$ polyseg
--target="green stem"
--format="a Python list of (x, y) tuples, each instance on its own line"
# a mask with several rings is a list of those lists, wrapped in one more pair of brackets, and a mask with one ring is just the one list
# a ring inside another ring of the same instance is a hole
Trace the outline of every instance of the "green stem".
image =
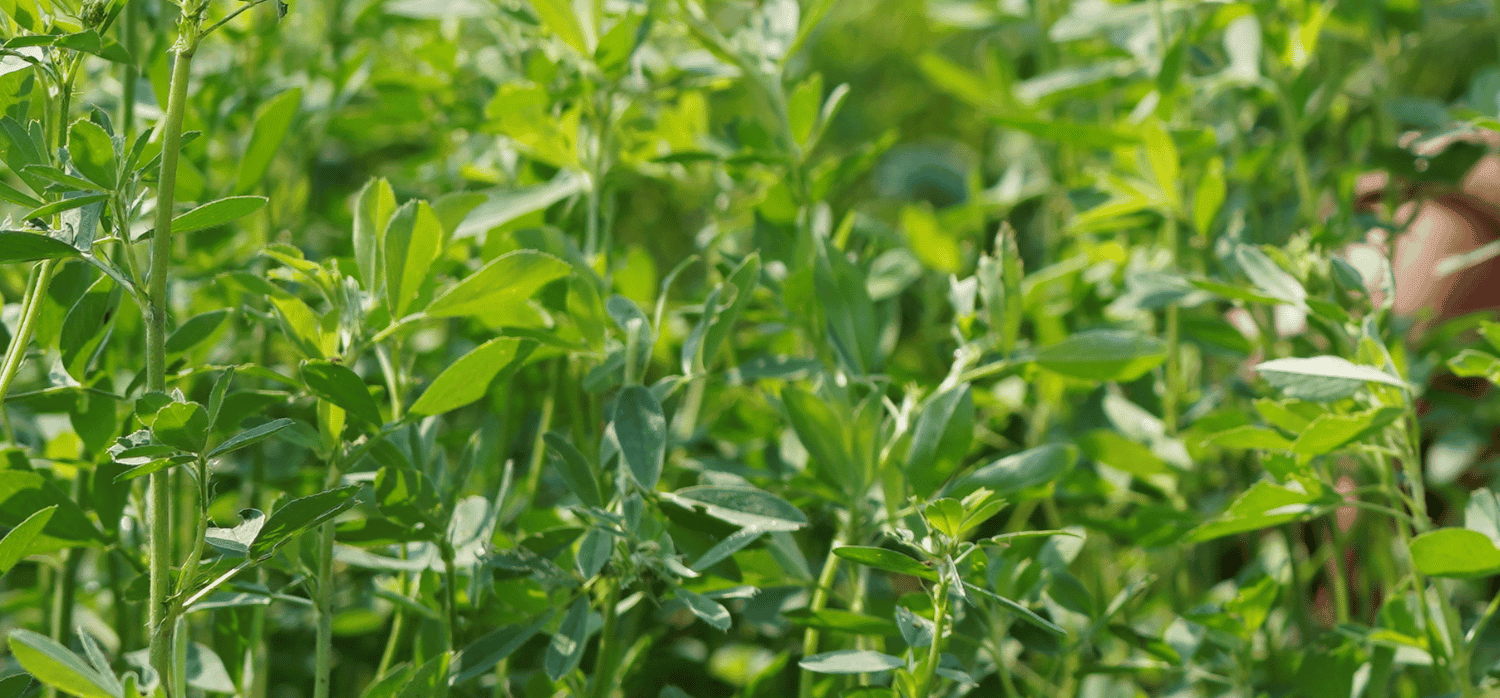
[[(1165, 308), (1165, 320), (1168, 348), (1164, 371), (1164, 392), (1162, 400), (1163, 423), (1167, 436), (1176, 437), (1178, 430), (1178, 408), (1182, 384), (1180, 357), (1181, 347), (1179, 325), (1179, 307), (1174, 303)], [(1179, 256), (1177, 223), (1174, 216), (1168, 215), (1164, 225), (1163, 236), (1171, 256), (1170, 264), (1175, 267)]]
[[(818, 579), (809, 604), (809, 611), (815, 614), (823, 610), (827, 604), (830, 590), (836, 578), (840, 559), (832, 551), (845, 544), (852, 532), (852, 516), (851, 522), (842, 535), (835, 538)], [(817, 653), (820, 636), (819, 629), (810, 626), (804, 633), (802, 654), (806, 657)], [(811, 698), (812, 694), (813, 673), (803, 668), (800, 673), (798, 698)]]
[(33, 281), (28, 287), (26, 295), (23, 301), (21, 322), (6, 353), (3, 366), (0, 366), (0, 405), (4, 402), (10, 388), (24, 361), (25, 354), (38, 319), (44, 296), (49, 285), (56, 266), (56, 260), (45, 260), (37, 266)]
[(613, 691), (619, 666), (620, 654), (622, 645), (617, 628), (618, 623), (619, 585), (618, 580), (606, 579), (603, 603), (604, 618), (598, 652), (598, 660), (590, 688), (590, 698), (609, 698)]
[(948, 613), (948, 583), (946, 575), (942, 575), (934, 596), (934, 626), (933, 635), (926, 658), (922, 664), (914, 698), (927, 698), (932, 695), (932, 689), (936, 679), (936, 670), (941, 658), (942, 638)]
[[(146, 369), (148, 390), (165, 391), (165, 353), (168, 275), (170, 270), (171, 234), (177, 171), (191, 66), (198, 39), (196, 21), (186, 18), (171, 76), (167, 109), (160, 126), (162, 137), (161, 167), (157, 194), (155, 229), (151, 242), (151, 263), (146, 314)], [(150, 475), (149, 486), (150, 529), (149, 624), (151, 629), (150, 662), (164, 681), (169, 681), (174, 619), (168, 616), (167, 600), (171, 562), (169, 471), (163, 470)], [(167, 694), (175, 697), (177, 687), (168, 685)]]
[(455, 569), (455, 555), (452, 545), (445, 541), (440, 545), (444, 566), (446, 588), (443, 596), (444, 620), (440, 625), (442, 634), (441, 641), (443, 647), (450, 649), (454, 647), (454, 640), (457, 627), (456, 600), (458, 578)]
[[(317, 620), (315, 654), (314, 698), (328, 698), (330, 690), (332, 648), (333, 594), (334, 588), (332, 566), (333, 561), (334, 523), (330, 520), (319, 527), (319, 550), (316, 586), (315, 612)], [(325, 488), (331, 488), (340, 481), (343, 462), (342, 443), (334, 451)]]

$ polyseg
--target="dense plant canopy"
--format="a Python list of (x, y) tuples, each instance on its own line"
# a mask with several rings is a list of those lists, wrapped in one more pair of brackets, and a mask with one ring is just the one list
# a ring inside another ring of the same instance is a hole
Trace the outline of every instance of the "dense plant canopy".
[[(1487, 487), (1498, 411), (1480, 385), (1500, 381), (1500, 329), (1474, 294), (1452, 307), (1419, 303), (1399, 244), (1358, 246), (1375, 229), (1394, 241), (1429, 218), (1393, 213), (1403, 197), (1448, 205), (1432, 214), (1500, 220), (1457, 188), (1500, 130), (1500, 10), (1472, 2), (981, 0), (0, 0), (0, 299), (0, 695), (150, 696), (878, 697), (997, 696), (1475, 696), (1500, 686), (1500, 496)], [(1498, 251), (1476, 244), (1436, 261), (1441, 279), (1482, 271)]]

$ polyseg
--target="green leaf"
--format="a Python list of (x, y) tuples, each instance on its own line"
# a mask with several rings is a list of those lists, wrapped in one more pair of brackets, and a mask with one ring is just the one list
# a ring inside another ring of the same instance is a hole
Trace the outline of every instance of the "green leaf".
[(833, 554), (853, 562), (889, 572), (908, 575), (931, 581), (938, 581), (939, 577), (937, 572), (911, 557), (899, 552), (878, 547), (864, 546), (841, 546), (833, 549)]
[(292, 538), (317, 526), (353, 506), (356, 502), (355, 497), (361, 488), (358, 484), (321, 492), (289, 501), (271, 515), (250, 547), (250, 557), (259, 560), (266, 560), (283, 544)]
[(1200, 525), (1188, 534), (1187, 539), (1196, 543), (1224, 536), (1267, 528), (1299, 519), (1309, 515), (1315, 511), (1318, 497), (1304, 492), (1260, 480), (1243, 493), (1220, 515)]
[(1046, 369), (1066, 376), (1095, 381), (1132, 381), (1164, 362), (1167, 355), (1167, 345), (1157, 338), (1137, 332), (1121, 330), (1093, 330), (1072, 335), (1060, 342), (1038, 350), (1033, 359), (1036, 364)]
[(866, 287), (866, 274), (836, 249), (828, 249), (832, 242), (818, 245), (818, 253), (813, 272), (814, 289), (817, 300), (817, 309), (823, 315), (828, 327), (828, 336), (841, 362), (848, 371), (858, 376), (881, 369), (884, 357), (881, 352), (880, 335), (883, 323)]
[(931, 503), (922, 511), (929, 525), (933, 528), (952, 538), (958, 538), (962, 527), (964, 516), (963, 506), (958, 500), (951, 498), (942, 498)]
[(637, 483), (646, 490), (653, 490), (661, 476), (667, 440), (666, 424), (661, 405), (655, 396), (646, 387), (635, 385), (622, 390), (616, 400), (613, 425), (622, 458)]
[(256, 111), (252, 133), (244, 154), (241, 159), (237, 178), (233, 190), (235, 194), (246, 194), (253, 190), (264, 177), (273, 158), (289, 130), (291, 123), (299, 108), (303, 89), (297, 87), (285, 91), (265, 102)]
[(1472, 349), (1465, 348), (1452, 358), (1448, 360), (1447, 364), (1457, 377), (1483, 377), (1493, 383), (1500, 384), (1500, 358), (1488, 353)]
[(205, 542), (222, 553), (242, 558), (247, 557), (253, 544), (266, 522), (264, 514), (256, 509), (245, 509), (240, 511), (241, 523), (229, 528), (209, 527), (205, 532)]
[(1318, 416), (1299, 435), (1292, 447), (1292, 451), (1305, 456), (1319, 456), (1339, 450), (1351, 443), (1370, 435), (1376, 434), (1402, 416), (1404, 410), (1394, 407), (1384, 407), (1355, 414), (1345, 415), (1329, 413)]
[(496, 258), (433, 301), (425, 311), (430, 317), (451, 317), (480, 314), (495, 308), (524, 302), (547, 284), (570, 274), (571, 268), (566, 262), (550, 255), (532, 250), (516, 250)]
[(545, 659), (545, 670), (548, 677), (556, 682), (577, 668), (584, 652), (588, 635), (587, 629), (590, 612), (588, 595), (584, 594), (574, 601), (557, 632), (552, 636)]
[(837, 674), (850, 674), (875, 673), (907, 667), (904, 659), (872, 650), (838, 650), (812, 655), (804, 658), (798, 663), (802, 668), (814, 673)]
[(78, 257), (82, 255), (79, 250), (64, 242), (41, 234), (18, 231), (0, 231), (0, 263), (26, 262), (71, 257)]
[(469, 237), (484, 236), (490, 231), (528, 214), (545, 209), (553, 204), (588, 188), (588, 179), (569, 170), (561, 170), (551, 181), (530, 187), (497, 189), (488, 192), (486, 201), (470, 211), (456, 227), (453, 234), (454, 239)]
[(534, 636), (550, 621), (554, 614), (548, 610), (527, 623), (520, 623), (502, 627), (483, 636), (466, 646), (455, 656), (453, 664), (456, 671), (451, 682), (457, 685), (487, 673), (500, 661), (512, 654)]
[(201, 313), (190, 318), (176, 329), (168, 338), (165, 343), (166, 351), (170, 354), (185, 352), (194, 347), (206, 339), (231, 315), (232, 311), (226, 307)]
[(403, 317), (411, 311), (443, 246), (444, 230), (434, 210), (425, 200), (405, 203), (396, 210), (385, 229), (383, 250), (386, 295), (394, 317)]
[(80, 194), (76, 192), (67, 192), (62, 199), (40, 206), (24, 214), (25, 219), (41, 218), (46, 219), (61, 213), (71, 211), (87, 206), (107, 201), (109, 198), (109, 194)]
[(912, 439), (906, 454), (904, 472), (918, 495), (926, 496), (949, 477), (968, 452), (974, 430), (974, 407), (972, 391), (968, 384), (961, 384), (937, 393), (927, 400), (912, 432)]
[(1083, 454), (1094, 461), (1138, 477), (1143, 477), (1169, 472), (1169, 465), (1146, 446), (1131, 440), (1112, 430), (1098, 429), (1087, 433), (1077, 441)]
[(172, 222), (172, 233), (183, 234), (218, 227), (255, 212), (265, 206), (267, 198), (259, 196), (234, 196), (213, 201), (199, 206), (189, 211), (175, 216)]
[(945, 229), (930, 205), (924, 202), (919, 204), (910, 204), (902, 208), (900, 219), (901, 228), (912, 251), (926, 267), (939, 271), (946, 275), (959, 273), (964, 265), (963, 252), (960, 238), (952, 231)]
[(9, 644), (12, 653), (26, 671), (46, 685), (81, 698), (121, 698), (123, 690), (113, 675), (101, 675), (83, 659), (62, 645), (47, 637), (24, 629), (11, 630)]
[(64, 320), (59, 338), (59, 346), (62, 356), (63, 366), (74, 379), (84, 381), (88, 369), (99, 350), (110, 334), (111, 322), (123, 294), (121, 287), (108, 277), (101, 277), (74, 303)]
[(375, 495), (382, 514), (394, 521), (420, 531), (422, 536), (431, 537), (440, 533), (437, 529), (441, 522), (440, 506), (436, 490), (426, 475), (407, 463), (392, 463), (381, 468), (375, 481)]
[(789, 502), (771, 493), (750, 487), (706, 486), (695, 486), (682, 489), (665, 496), (687, 508), (701, 508), (710, 516), (741, 527), (753, 527), (763, 531), (795, 531), (808, 524), (808, 520), (803, 513)]
[(1216, 157), (1208, 162), (1204, 176), (1198, 181), (1195, 195), (1193, 213), (1193, 221), (1198, 232), (1203, 235), (1208, 235), (1213, 222), (1225, 199), (1227, 190), (1224, 160), (1220, 157)]
[(1001, 497), (1046, 485), (1057, 479), (1075, 464), (1080, 452), (1078, 446), (1050, 444), (1007, 456), (986, 465), (963, 477), (950, 488), (949, 494), (960, 496), (966, 495), (981, 487), (988, 488)]
[(70, 128), (68, 144), (68, 149), (74, 167), (85, 177), (108, 190), (114, 189), (117, 183), (117, 171), (118, 167), (113, 140), (101, 126), (83, 118), (74, 122)]
[(43, 202), (3, 182), (0, 182), (0, 199), (27, 209), (34, 209), (44, 206)]
[(865, 435), (847, 412), (836, 412), (833, 403), (790, 384), (781, 390), (781, 399), (787, 420), (792, 426), (799, 441), (809, 453), (809, 470), (820, 480), (847, 497), (861, 496), (870, 476), (866, 461), (859, 456), (860, 450), (859, 440)]
[(13, 469), (0, 470), (0, 525), (14, 528), (41, 509), (56, 505), (55, 511), (40, 536), (35, 539), (30, 554), (49, 552), (79, 544), (89, 544), (102, 541), (104, 537), (85, 514), (82, 508), (60, 489), (38, 473)]
[(593, 57), (596, 47), (596, 41), (593, 25), (594, 19), (590, 11), (587, 16), (580, 16), (578, 9), (592, 6), (587, 3), (578, 3), (571, 0), (531, 0), (532, 6), (545, 27), (584, 57)]
[(1407, 387), (1403, 381), (1375, 367), (1353, 363), (1341, 357), (1325, 355), (1308, 358), (1284, 358), (1260, 363), (1253, 368), (1272, 385), (1289, 397), (1324, 402), (1347, 397), (1360, 389), (1368, 381), (1401, 388)]
[(11, 530), (0, 541), (0, 578), (4, 575), (27, 554), (31, 544), (42, 532), (58, 507), (54, 505), (40, 509)]
[(1206, 438), (1205, 443), (1212, 444), (1223, 448), (1238, 449), (1291, 450), (1293, 442), (1272, 429), (1246, 425), (1218, 432)]
[(604, 502), (598, 481), (598, 476), (593, 465), (587, 459), (569, 440), (554, 432), (549, 432), (543, 435), (544, 440), (554, 456), (552, 460), (558, 471), (571, 492), (575, 494), (584, 505), (597, 508), (603, 508)]
[(967, 582), (963, 582), (964, 587), (967, 591), (980, 594), (1000, 604), (1030, 624), (1051, 634), (1060, 637), (1066, 635), (1066, 631), (1060, 626), (1042, 617), (1030, 609), (1013, 600), (997, 594), (989, 590)]
[(211, 426), (206, 409), (198, 403), (182, 403), (174, 402), (164, 407), (156, 413), (151, 429), (157, 440), (178, 449), (191, 453), (200, 453), (204, 451), (209, 430)]
[(339, 364), (325, 361), (307, 361), (302, 366), (300, 375), (310, 393), (371, 424), (379, 426), (383, 423), (379, 409), (363, 380), (352, 370)]
[(858, 635), (891, 636), (899, 634), (899, 629), (895, 623), (887, 619), (867, 614), (835, 609), (814, 610), (803, 608), (783, 612), (781, 616), (796, 625), (824, 630)]
[(1300, 306), (1305, 304), (1307, 297), (1306, 291), (1298, 280), (1278, 265), (1259, 249), (1251, 246), (1241, 246), (1235, 249), (1235, 260), (1251, 281), (1262, 293), (1279, 301)]
[(284, 429), (293, 425), (294, 421), (290, 419), (280, 418), (236, 434), (214, 448), (207, 454), (209, 458), (215, 458), (249, 446), (269, 438)]
[(718, 352), (728, 338), (744, 308), (749, 304), (758, 285), (761, 268), (759, 253), (752, 253), (739, 264), (725, 282), (725, 286), (735, 288), (734, 298), (729, 305), (708, 321), (701, 345), (701, 367), (711, 367)]
[(729, 612), (722, 605), (710, 598), (679, 587), (674, 590), (675, 596), (686, 604), (695, 615), (711, 626), (723, 632), (731, 626), (731, 618)]
[(384, 230), (396, 208), (394, 192), (386, 178), (371, 179), (360, 191), (354, 205), (353, 242), (356, 274), (363, 288), (374, 296), (384, 292), (383, 261)]
[(1411, 541), (1410, 550), (1414, 566), (1422, 573), (1431, 576), (1465, 578), (1489, 576), (1500, 572), (1500, 550), (1490, 538), (1481, 532), (1458, 528), (1443, 528), (1422, 534)]
[(411, 407), (409, 412), (420, 415), (437, 415), (472, 403), (483, 397), (496, 376), (509, 367), (525, 358), (536, 345), (535, 341), (506, 337), (500, 337), (489, 341), (472, 350), (444, 369)]
[(1173, 212), (1180, 212), (1182, 208), (1180, 167), (1178, 150), (1171, 136), (1159, 122), (1151, 121), (1141, 128), (1143, 143), (1141, 149), (1146, 156), (1157, 186), (1165, 196), (1168, 209)]

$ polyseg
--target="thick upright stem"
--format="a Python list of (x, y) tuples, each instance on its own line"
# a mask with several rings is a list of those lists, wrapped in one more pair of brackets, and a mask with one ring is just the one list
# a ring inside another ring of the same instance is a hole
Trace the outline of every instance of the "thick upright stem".
[(926, 658), (921, 667), (921, 672), (914, 698), (929, 698), (936, 676), (936, 669), (941, 658), (942, 639), (948, 608), (948, 585), (945, 577), (938, 585), (934, 599), (934, 626), (933, 635)]
[(333, 586), (332, 579), (332, 553), (334, 534), (334, 526), (330, 523), (322, 526), (319, 532), (319, 542), (320, 552), (318, 568), (317, 595), (315, 603), (317, 617), (314, 698), (327, 698), (330, 694), (331, 650), (332, 622), (333, 618), (332, 599)]
[[(844, 545), (849, 538), (850, 532), (846, 530), (841, 536), (835, 539), (831, 546), (810, 601), (809, 610), (816, 613), (826, 608), (830, 590), (836, 579), (840, 558), (832, 553), (832, 550)], [(810, 626), (804, 633), (802, 653), (805, 658), (817, 653), (820, 636), (819, 630)], [(798, 698), (810, 698), (812, 694), (813, 673), (803, 668), (799, 680)]]
[(606, 589), (603, 600), (604, 622), (600, 638), (599, 657), (594, 674), (590, 694), (592, 698), (608, 698), (613, 691), (622, 647), (622, 641), (617, 629), (618, 620), (619, 582), (613, 579), (605, 581)]
[[(317, 621), (316, 634), (314, 698), (326, 698), (330, 695), (333, 606), (333, 549), (335, 526), (331, 520), (319, 528), (319, 550), (316, 589), (315, 610)], [(331, 488), (340, 481), (344, 461), (341, 443), (331, 460), (325, 488)]]
[[(148, 390), (165, 391), (165, 351), (167, 304), (167, 282), (170, 271), (171, 229), (175, 199), (175, 187), (183, 124), (192, 60), (197, 45), (196, 26), (183, 28), (189, 35), (182, 37), (172, 71), (167, 110), (160, 126), (162, 137), (161, 165), (156, 206), (155, 228), (151, 242), (151, 260), (146, 317), (146, 369)], [(174, 619), (169, 617), (167, 602), (171, 561), (171, 499), (169, 489), (169, 471), (159, 471), (150, 475), (149, 485), (150, 555), (148, 624), (151, 629), (150, 653), (151, 663), (161, 677), (169, 677)], [(176, 695), (174, 686), (169, 686), (168, 695)]]

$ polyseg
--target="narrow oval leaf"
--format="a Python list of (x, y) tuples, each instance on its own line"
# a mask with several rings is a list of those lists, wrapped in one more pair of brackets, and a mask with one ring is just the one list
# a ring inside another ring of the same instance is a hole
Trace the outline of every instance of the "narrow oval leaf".
[(1292, 446), (1294, 452), (1308, 456), (1319, 456), (1337, 451), (1354, 442), (1371, 435), (1377, 434), (1405, 414), (1401, 408), (1385, 407), (1354, 414), (1344, 415), (1329, 413), (1318, 416), (1304, 428)]
[(294, 87), (279, 94), (261, 105), (255, 113), (253, 130), (240, 164), (234, 190), (235, 194), (248, 194), (263, 179), (275, 154), (283, 141), (298, 110), (302, 94), (301, 87)]
[(1304, 305), (1308, 295), (1301, 283), (1258, 248), (1250, 246), (1240, 246), (1235, 251), (1235, 260), (1257, 288), (1263, 293), (1279, 301), (1296, 305)]
[(1200, 542), (1228, 535), (1263, 529), (1299, 519), (1311, 513), (1315, 508), (1312, 503), (1318, 498), (1312, 495), (1265, 481), (1261, 481), (1254, 484), (1230, 505), (1227, 510), (1214, 519), (1204, 523), (1188, 534), (1188, 540)]
[(0, 263), (25, 262), (81, 256), (82, 252), (65, 242), (39, 234), (21, 231), (0, 231)]
[(585, 648), (589, 613), (589, 597), (586, 593), (574, 601), (558, 630), (551, 639), (545, 659), (545, 670), (549, 678), (556, 682), (579, 666)]
[(646, 490), (654, 489), (661, 475), (666, 445), (666, 425), (661, 405), (655, 396), (645, 387), (637, 385), (625, 388), (617, 398), (615, 410), (614, 429), (623, 459), (637, 483)]
[(26, 671), (46, 685), (81, 698), (122, 698), (115, 677), (104, 678), (82, 658), (60, 644), (47, 637), (31, 631), (18, 629), (11, 631), (9, 645), (12, 653)]
[(231, 528), (208, 527), (205, 533), (205, 542), (221, 552), (243, 558), (249, 554), (251, 546), (257, 537), (266, 520), (264, 514), (256, 509), (245, 509), (240, 512), (241, 523)]
[(518, 357), (524, 340), (510, 337), (500, 337), (489, 341), (472, 350), (443, 370), (410, 409), (412, 413), (422, 415), (435, 415), (473, 403), (484, 396), (494, 378)]
[(553, 461), (559, 473), (572, 492), (577, 495), (584, 505), (597, 508), (603, 508), (604, 502), (595, 469), (587, 459), (570, 441), (555, 432), (548, 432), (542, 437), (554, 456)]
[(716, 629), (724, 631), (730, 627), (732, 622), (729, 612), (722, 605), (710, 598), (679, 587), (674, 592), (678, 599), (682, 600), (695, 615)]
[(174, 217), (171, 230), (175, 234), (182, 234), (221, 226), (259, 210), (266, 204), (267, 198), (258, 196), (234, 196), (207, 203)]
[(254, 444), (269, 438), (282, 430), (292, 426), (296, 422), (286, 418), (280, 418), (236, 434), (213, 449), (208, 454), (208, 458), (215, 458)]
[(301, 371), (302, 381), (313, 395), (343, 409), (348, 413), (375, 425), (383, 424), (379, 409), (364, 382), (354, 371), (342, 365), (326, 361), (310, 361), (303, 364)]
[(912, 557), (896, 551), (870, 546), (842, 546), (832, 550), (840, 558), (889, 572), (913, 576), (932, 581), (938, 581), (939, 577), (938, 573)]
[(362, 287), (371, 294), (378, 295), (384, 290), (384, 271), (382, 255), (384, 233), (386, 226), (396, 209), (396, 201), (392, 187), (385, 178), (371, 179), (360, 191), (354, 207), (353, 246), (356, 265), (355, 269)]
[(178, 353), (188, 351), (209, 337), (230, 315), (232, 311), (226, 307), (201, 313), (192, 317), (186, 321), (171, 334), (166, 341), (166, 352), (171, 353)]
[(1410, 550), (1414, 566), (1422, 573), (1431, 576), (1466, 578), (1492, 575), (1500, 572), (1500, 551), (1489, 537), (1480, 532), (1461, 528), (1443, 528), (1422, 534), (1411, 541)]
[(708, 515), (742, 527), (754, 527), (764, 531), (795, 531), (808, 524), (806, 516), (792, 504), (769, 492), (750, 487), (695, 486), (682, 489), (667, 495), (686, 508), (702, 508)]
[(1033, 359), (1036, 364), (1048, 370), (1067, 376), (1087, 380), (1128, 382), (1140, 377), (1166, 360), (1167, 345), (1157, 338), (1137, 332), (1121, 330), (1092, 330), (1073, 335), (1056, 344), (1040, 349)]
[(383, 249), (387, 298), (395, 317), (403, 317), (414, 309), (414, 304), (420, 294), (423, 283), (429, 276), (433, 262), (437, 259), (443, 245), (443, 228), (434, 210), (425, 200), (406, 203), (396, 210), (385, 229)]
[(485, 635), (466, 646), (454, 659), (453, 666), (456, 672), (452, 680), (454, 686), (489, 672), (499, 662), (517, 650), (545, 626), (553, 616), (553, 612), (545, 612), (530, 622), (504, 626)]
[(281, 545), (292, 538), (332, 518), (355, 504), (355, 497), (361, 488), (358, 484), (321, 492), (287, 502), (267, 519), (250, 548), (250, 557), (260, 560), (266, 559)]
[(1374, 382), (1401, 388), (1407, 387), (1403, 381), (1375, 367), (1357, 364), (1338, 356), (1325, 355), (1316, 357), (1275, 359), (1258, 364), (1253, 368), (1272, 385), (1289, 397), (1324, 402), (1342, 398), (1353, 394), (1367, 382)]
[(1077, 446), (1049, 444), (1004, 457), (984, 466), (961, 478), (951, 489), (949, 495), (963, 496), (981, 487), (988, 488), (1000, 497), (1052, 483), (1076, 463), (1080, 450)]
[(52, 505), (39, 510), (27, 518), (0, 539), (0, 576), (4, 575), (17, 563), (25, 557), (31, 544), (42, 532), (58, 506)]
[(117, 164), (113, 141), (104, 128), (85, 118), (81, 118), (73, 123), (69, 130), (68, 149), (73, 166), (84, 176), (106, 189), (113, 189), (117, 181)]
[(874, 673), (902, 668), (906, 666), (905, 661), (897, 657), (872, 650), (840, 650), (813, 655), (803, 659), (798, 663), (802, 668), (815, 673), (842, 674)]
[(900, 633), (897, 624), (887, 619), (862, 613), (836, 609), (824, 609), (816, 611), (804, 608), (783, 612), (782, 616), (796, 625), (824, 630), (860, 635), (893, 636)]
[(431, 317), (452, 317), (478, 314), (511, 304), (521, 303), (532, 296), (545, 285), (570, 273), (571, 267), (561, 259), (533, 250), (516, 250), (496, 258), (433, 301), (424, 312)]

